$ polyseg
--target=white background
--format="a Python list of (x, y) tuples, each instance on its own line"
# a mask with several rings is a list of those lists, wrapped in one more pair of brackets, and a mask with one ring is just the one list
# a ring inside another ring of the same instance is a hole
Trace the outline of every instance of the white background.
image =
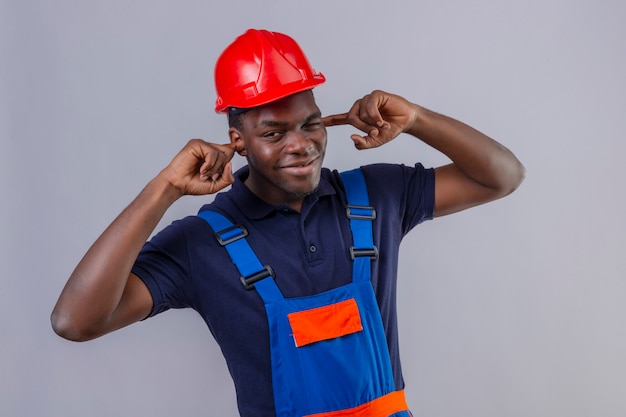
[[(173, 311), (91, 342), (76, 344), (57, 337), (51, 329), (48, 316), (68, 276), (92, 241), (191, 137), (227, 142), (225, 117), (214, 114), (213, 63), (222, 49), (249, 26), (292, 34), (328, 81), (315, 92), (324, 114), (346, 111), (355, 99), (378, 87), (475, 126), (512, 149), (529, 170), (521, 189), (507, 199), (419, 226), (405, 241), (402, 251), (399, 302), (402, 350), (409, 402), (416, 416), (515, 417), (521, 416), (616, 417), (626, 415), (626, 274), (623, 166), (626, 105), (626, 3), (617, 0), (431, 1), (259, 1), (1, 0), (0, 9), (0, 416), (224, 416), (236, 414), (233, 386), (219, 352), (203, 322), (194, 311)], [(414, 138), (404, 136), (382, 148), (358, 153), (348, 140), (351, 128), (330, 128), (327, 167), (344, 169), (375, 161), (440, 165), (447, 160)], [(183, 215), (195, 213), (208, 197), (187, 197), (174, 204), (159, 227)]]

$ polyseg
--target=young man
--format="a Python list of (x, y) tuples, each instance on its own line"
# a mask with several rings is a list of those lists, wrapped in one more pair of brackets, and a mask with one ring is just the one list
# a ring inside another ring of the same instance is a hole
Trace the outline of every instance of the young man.
[[(398, 96), (377, 90), (356, 101), (348, 113), (323, 117), (311, 90), (326, 80), (312, 68), (294, 39), (279, 33), (251, 29), (236, 39), (221, 55), (216, 65), (217, 111), (228, 113), (230, 142), (223, 145), (192, 139), (102, 234), (85, 255), (69, 279), (52, 314), (52, 324), (58, 335), (77, 342), (92, 339), (171, 308), (194, 308), (201, 314), (221, 347), (236, 387), (241, 416), (408, 416), (398, 349), (395, 297), (398, 248), (402, 237), (420, 222), (504, 197), (516, 189), (524, 178), (524, 167), (507, 148), (467, 125), (414, 104)], [(387, 164), (370, 165), (345, 175), (322, 168), (326, 145), (326, 126), (350, 124), (365, 134), (351, 136), (358, 150), (381, 146), (406, 132), (447, 155), (453, 163), (434, 169)], [(232, 189), (218, 194), (214, 202), (201, 208), (199, 215), (178, 220), (145, 243), (169, 206), (181, 196), (215, 194), (232, 183)], [(236, 152), (245, 157), (248, 165), (233, 175), (231, 161)]]

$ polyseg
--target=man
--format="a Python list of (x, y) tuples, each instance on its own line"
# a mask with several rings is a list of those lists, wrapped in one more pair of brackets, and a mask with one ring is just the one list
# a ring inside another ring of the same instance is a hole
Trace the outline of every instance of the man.
[[(524, 178), (524, 167), (508, 149), (467, 125), (414, 104), (399, 96), (377, 90), (356, 101), (348, 113), (323, 117), (311, 90), (326, 80), (313, 69), (295, 41), (284, 34), (249, 29), (223, 52), (216, 65), (217, 111), (229, 114), (229, 144), (191, 140), (101, 235), (85, 255), (69, 279), (52, 314), (53, 329), (62, 337), (77, 341), (92, 339), (171, 308), (194, 308), (201, 314), (223, 351), (237, 390), (239, 411), (242, 416), (408, 416), (398, 350), (395, 299), (398, 247), (402, 237), (418, 223), (500, 198), (514, 191)], [(408, 133), (447, 155), (453, 163), (434, 169), (385, 164), (367, 166), (344, 175), (321, 168), (326, 148), (326, 126), (350, 124), (365, 134), (350, 136), (358, 150), (381, 146), (403, 133)], [(214, 194), (232, 184), (232, 188), (201, 209), (199, 215), (176, 221), (145, 243), (169, 206), (181, 196)], [(233, 175), (231, 161), (236, 152), (245, 157), (248, 165)]]

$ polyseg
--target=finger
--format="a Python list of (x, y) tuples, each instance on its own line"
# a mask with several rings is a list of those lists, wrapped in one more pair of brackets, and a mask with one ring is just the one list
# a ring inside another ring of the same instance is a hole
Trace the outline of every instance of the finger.
[(232, 163), (229, 161), (224, 164), (224, 165), (220, 171), (221, 172), (217, 172), (211, 176), (210, 180), (215, 183), (215, 188), (221, 189), (234, 182), (234, 177), (232, 171)]
[(205, 161), (199, 171), (200, 177), (203, 180), (209, 180), (207, 179), (215, 180), (221, 175), (224, 167), (227, 162), (226, 158), (224, 156), (220, 157), (218, 156), (213, 160), (209, 161)]
[(221, 180), (224, 185), (224, 187), (228, 185), (233, 184), (235, 180), (234, 175), (232, 171), (232, 162), (230, 161), (225, 164), (221, 177), (218, 179)]
[(215, 179), (220, 176), (226, 163), (227, 163), (232, 159), (234, 152), (230, 147), (223, 145), (215, 145), (219, 148), (205, 154), (203, 162), (199, 168), (200, 177), (204, 180), (211, 178)]
[[(380, 126), (375, 118), (378, 111), (374, 105), (374, 109), (371, 108), (372, 97), (369, 95), (355, 101), (348, 114), (347, 118), (349, 123), (356, 128), (369, 135), (374, 131)], [(374, 117), (371, 117), (373, 113)]]
[(235, 152), (238, 150), (236, 144), (232, 142), (231, 142), (221, 145), (214, 145), (221, 151), (230, 159), (234, 156)]
[(340, 114), (330, 115), (322, 118), (322, 122), (326, 127), (350, 124), (348, 120), (348, 113), (344, 113)]
[(376, 126), (367, 123), (362, 121), (359, 116), (360, 106), (360, 102), (361, 101), (357, 100), (348, 113), (339, 114), (327, 116), (322, 119), (323, 122), (326, 127), (332, 126), (345, 125), (350, 125), (366, 133), (370, 134), (374, 131), (377, 133)]
[(367, 139), (367, 137), (354, 134), (350, 136), (350, 137), (353, 142), (356, 149), (361, 150), (366, 149)]
[(380, 110), (385, 104), (384, 96), (374, 93), (373, 93), (365, 97), (359, 109), (359, 115), (360, 119), (373, 126), (381, 128), (388, 128), (390, 127), (389, 123), (384, 120)]
[(200, 181), (194, 180), (189, 184), (188, 194), (197, 195), (204, 195), (217, 193), (219, 191), (234, 183), (235, 179), (232, 170), (232, 163), (229, 161), (224, 165), (222, 173), (218, 175), (214, 175), (213, 177), (201, 179)]

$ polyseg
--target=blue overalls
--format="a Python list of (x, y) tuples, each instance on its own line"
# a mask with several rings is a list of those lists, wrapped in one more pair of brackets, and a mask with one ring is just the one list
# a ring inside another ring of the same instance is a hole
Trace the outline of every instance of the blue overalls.
[(411, 417), (402, 391), (396, 391), (382, 320), (370, 279), (370, 262), (379, 255), (373, 243), (372, 223), (376, 211), (370, 206), (364, 179), (360, 169), (341, 173), (348, 201), (347, 212), (354, 243), (350, 250), (353, 261), (353, 277), (351, 283), (316, 295), (286, 299), (276, 284), (271, 267), (261, 263), (246, 241), (247, 230), (218, 213), (209, 211), (199, 213), (212, 227), (218, 240), (226, 249), (241, 275), (241, 280), (246, 289), (255, 289), (264, 301), (270, 329), (272, 378), (276, 417)]

